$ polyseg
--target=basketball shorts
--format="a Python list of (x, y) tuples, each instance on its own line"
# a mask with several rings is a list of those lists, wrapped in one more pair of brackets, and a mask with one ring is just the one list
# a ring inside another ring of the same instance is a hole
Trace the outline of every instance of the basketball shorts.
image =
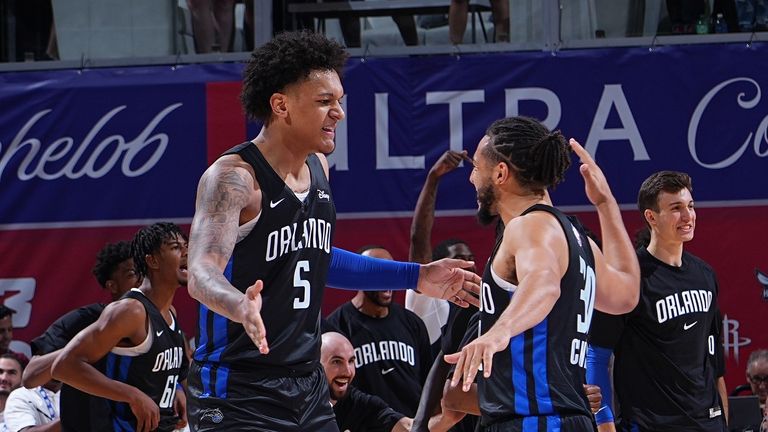
[(481, 428), (482, 431), (491, 432), (592, 432), (596, 431), (592, 418), (578, 415), (565, 417), (555, 416), (525, 417), (495, 423)]
[(196, 361), (191, 364), (188, 379), (188, 419), (190, 430), (202, 432), (215, 431), (268, 431), (295, 432), (306, 431), (339, 432), (331, 404), (326, 377), (321, 365), (308, 374), (293, 376), (277, 376), (264, 369), (234, 371), (216, 363), (201, 363)]

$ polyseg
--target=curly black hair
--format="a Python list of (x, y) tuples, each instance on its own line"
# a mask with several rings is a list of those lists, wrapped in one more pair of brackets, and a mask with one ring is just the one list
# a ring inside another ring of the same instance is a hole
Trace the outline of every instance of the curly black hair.
[(487, 129), (486, 134), (491, 140), (486, 148), (487, 154), (494, 162), (503, 162), (510, 166), (516, 178), (520, 185), (543, 195), (545, 188), (553, 187), (564, 180), (565, 174), (571, 163), (571, 149), (560, 131), (550, 132), (545, 126), (535, 119), (521, 116), (497, 120)]
[(159, 251), (164, 241), (177, 237), (185, 238), (185, 234), (182, 231), (176, 224), (168, 222), (159, 222), (140, 229), (133, 238), (130, 248), (133, 257), (135, 269), (138, 276), (143, 277), (147, 276), (148, 270), (145, 259), (146, 255), (150, 255)]
[(268, 121), (272, 112), (269, 100), (274, 93), (283, 91), (286, 86), (306, 79), (312, 71), (335, 71), (341, 77), (348, 54), (342, 45), (335, 41), (328, 39), (322, 34), (306, 31), (302, 31), (281, 33), (252, 53), (251, 58), (244, 71), (243, 88), (240, 97), (245, 113), (252, 119)]
[(106, 288), (106, 284), (120, 264), (124, 261), (131, 258), (130, 244), (125, 241), (118, 241), (120, 242), (107, 244), (97, 253), (96, 262), (92, 269), (92, 273), (103, 288)]

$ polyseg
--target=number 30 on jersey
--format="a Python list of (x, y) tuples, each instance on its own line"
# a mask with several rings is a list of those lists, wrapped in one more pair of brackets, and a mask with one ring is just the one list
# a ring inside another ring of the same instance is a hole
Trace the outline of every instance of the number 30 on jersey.
[[(589, 330), (594, 307), (595, 297), (595, 273), (593, 268), (587, 265), (583, 257), (580, 257), (580, 272), (582, 276), (584, 284), (580, 292), (580, 298), (584, 305), (583, 313), (576, 314), (576, 328), (578, 333), (586, 335)], [(587, 350), (587, 346), (586, 337), (577, 337), (572, 340), (571, 345), (570, 360), (571, 364), (578, 365), (585, 368), (585, 362)]]

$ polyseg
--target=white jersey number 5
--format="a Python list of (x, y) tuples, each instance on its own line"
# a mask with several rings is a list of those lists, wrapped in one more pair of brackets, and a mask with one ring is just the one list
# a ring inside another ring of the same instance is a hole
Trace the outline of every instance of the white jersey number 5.
[(301, 293), (294, 298), (293, 307), (295, 309), (305, 309), (309, 307), (310, 303), (310, 282), (307, 280), (302, 278), (302, 272), (309, 272), (310, 268), (308, 260), (302, 260), (297, 263), (294, 274), (294, 287), (302, 289)]

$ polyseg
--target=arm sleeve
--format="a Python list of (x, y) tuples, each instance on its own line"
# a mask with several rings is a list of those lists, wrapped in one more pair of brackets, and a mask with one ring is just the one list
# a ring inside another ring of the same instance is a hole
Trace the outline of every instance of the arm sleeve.
[(352, 290), (365, 290), (372, 291), (416, 289), (418, 281), (420, 265), (415, 263), (406, 263), (367, 257), (334, 247), (331, 253), (331, 261), (327, 281), (329, 287)]
[(602, 397), (601, 409), (595, 414), (595, 419), (598, 425), (614, 421), (612, 407), (613, 395), (609, 367), (610, 359), (624, 329), (625, 317), (607, 314), (596, 310), (594, 313), (588, 338), (589, 344), (586, 360), (587, 367), (586, 376), (586, 383), (600, 386)]
[(612, 353), (611, 349), (589, 344), (586, 360), (587, 369), (586, 372), (586, 382), (600, 387), (602, 398), (601, 407), (595, 415), (595, 420), (598, 425), (614, 421), (611, 405), (612, 405), (612, 388), (609, 371), (609, 363)]

